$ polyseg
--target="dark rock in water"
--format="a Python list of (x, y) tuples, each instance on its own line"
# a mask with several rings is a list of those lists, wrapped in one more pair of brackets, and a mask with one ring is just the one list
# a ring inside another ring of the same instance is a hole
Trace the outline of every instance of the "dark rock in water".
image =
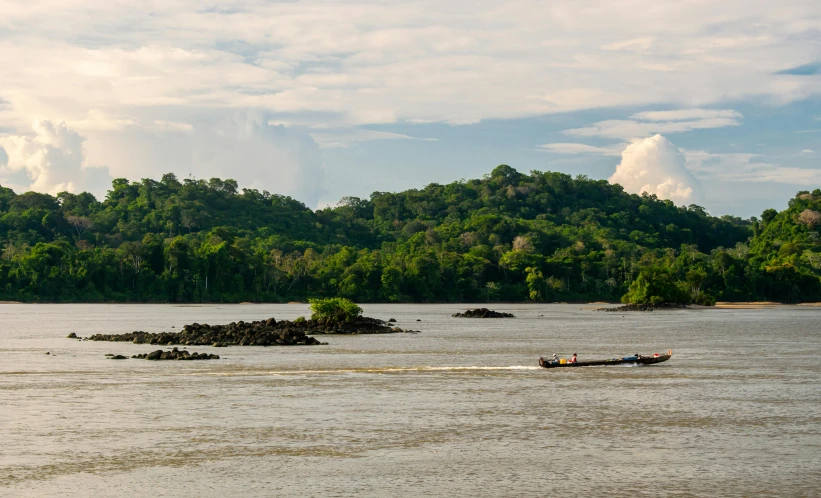
[(376, 334), (413, 331), (394, 328), (384, 321), (366, 317), (360, 317), (353, 321), (340, 323), (329, 320), (301, 320), (293, 322), (285, 320), (277, 321), (272, 318), (267, 320), (252, 322), (238, 322), (225, 325), (212, 325), (194, 323), (185, 326), (178, 332), (149, 333), (141, 331), (123, 334), (95, 334), (89, 338), (96, 341), (128, 341), (136, 344), (177, 345), (209, 345), (215, 347), (243, 345), (271, 346), (276, 345), (319, 345), (323, 343), (310, 336), (314, 334)]
[(73, 332), (69, 334), (68, 333), (67, 338), (71, 338), (74, 339), (78, 338), (77, 334), (74, 332)]
[(127, 359), (127, 357), (122, 355), (105, 355), (109, 358), (107, 359), (118, 360), (123, 360)]
[(165, 351), (159, 350), (146, 354), (138, 354), (131, 357), (137, 359), (160, 360), (179, 360), (183, 361), (190, 360), (202, 360), (221, 359), (218, 355), (214, 354), (200, 353), (190, 353), (186, 350), (179, 350), (178, 348), (174, 348), (170, 351)]
[(388, 321), (388, 323), (396, 323), (397, 321), (396, 319), (392, 318), (391, 317)]
[(49, 355), (50, 355), (50, 352), (47, 352), (44, 354)]
[(419, 322), (423, 321), (420, 319), (415, 320), (418, 322)]
[(672, 309), (689, 309), (688, 305), (669, 303), (663, 303), (658, 305), (640, 304), (641, 305), (633, 304), (629, 304), (617, 307), (601, 308), (596, 311), (615, 312), (635, 311), (650, 312), (655, 310)]
[(485, 308), (474, 309), (468, 310), (463, 313), (457, 313), (453, 315), (453, 317), (476, 318), (511, 318), (515, 316), (511, 313), (499, 312)]

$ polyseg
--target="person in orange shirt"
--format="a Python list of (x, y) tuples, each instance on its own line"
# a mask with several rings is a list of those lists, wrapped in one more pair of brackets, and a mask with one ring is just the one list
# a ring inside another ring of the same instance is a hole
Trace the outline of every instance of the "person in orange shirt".
[(578, 354), (574, 353), (571, 358), (570, 363), (576, 363), (577, 361), (577, 355)]

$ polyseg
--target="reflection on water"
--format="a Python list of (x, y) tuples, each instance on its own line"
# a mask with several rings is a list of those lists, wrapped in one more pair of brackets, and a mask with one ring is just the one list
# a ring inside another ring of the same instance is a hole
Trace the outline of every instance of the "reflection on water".
[[(305, 305), (256, 305), (191, 307), (104, 305), (1, 305), (0, 314), (0, 496), (272, 496), (276, 495), (385, 496), (510, 496), (567, 493), (655, 495), (666, 494), (693, 496), (817, 495), (821, 474), (821, 343), (818, 308), (676, 311), (618, 315), (598, 313), (579, 305), (497, 306), (518, 316), (513, 320), (473, 320), (449, 317), (465, 305), (365, 305), (365, 313), (423, 331), (419, 334), (323, 337), (329, 346), (274, 348), (195, 348), (202, 352), (217, 352), (224, 359), (208, 362), (110, 361), (105, 353), (133, 355), (153, 348), (144, 345), (72, 341), (64, 336), (143, 330), (157, 332), (193, 322), (220, 323), (269, 317), (294, 318), (308, 313)], [(544, 369), (537, 367), (538, 356), (579, 354), (580, 360), (664, 351), (674, 349), (673, 359), (657, 366)]]

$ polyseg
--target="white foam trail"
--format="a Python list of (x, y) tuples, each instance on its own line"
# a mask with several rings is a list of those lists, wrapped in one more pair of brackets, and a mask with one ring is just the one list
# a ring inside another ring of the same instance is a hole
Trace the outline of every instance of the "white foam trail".
[(481, 366), (453, 366), (431, 367), (422, 366), (418, 367), (396, 367), (374, 368), (334, 369), (310, 370), (289, 370), (230, 372), (205, 372), (204, 375), (217, 376), (236, 376), (259, 375), (291, 375), (314, 374), (337, 374), (360, 373), (391, 373), (414, 372), (483, 371), (506, 371), (529, 370), (538, 370), (542, 368), (538, 366), (516, 365), (512, 366), (489, 367)]

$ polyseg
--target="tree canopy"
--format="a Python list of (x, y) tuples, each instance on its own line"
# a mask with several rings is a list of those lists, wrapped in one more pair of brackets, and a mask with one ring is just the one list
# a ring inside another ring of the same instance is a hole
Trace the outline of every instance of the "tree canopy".
[(718, 300), (769, 300), (789, 302), (821, 299), (821, 191), (799, 192), (785, 211), (766, 210), (760, 220), (710, 216), (701, 206), (679, 206), (651, 195), (628, 194), (617, 184), (551, 172), (521, 173), (503, 164), (484, 177), (394, 193), (374, 192), (369, 199), (346, 197), (335, 207), (313, 211), (296, 199), (253, 189), (240, 189), (234, 180), (179, 180), (169, 173), (159, 181), (116, 179), (103, 201), (88, 193), (50, 195), (31, 192), (19, 194), (0, 186), (0, 299), (51, 302), (217, 302), (302, 300), (313, 297), (342, 297), (361, 302), (438, 302), (626, 300), (632, 302), (668, 301), (709, 303)]

